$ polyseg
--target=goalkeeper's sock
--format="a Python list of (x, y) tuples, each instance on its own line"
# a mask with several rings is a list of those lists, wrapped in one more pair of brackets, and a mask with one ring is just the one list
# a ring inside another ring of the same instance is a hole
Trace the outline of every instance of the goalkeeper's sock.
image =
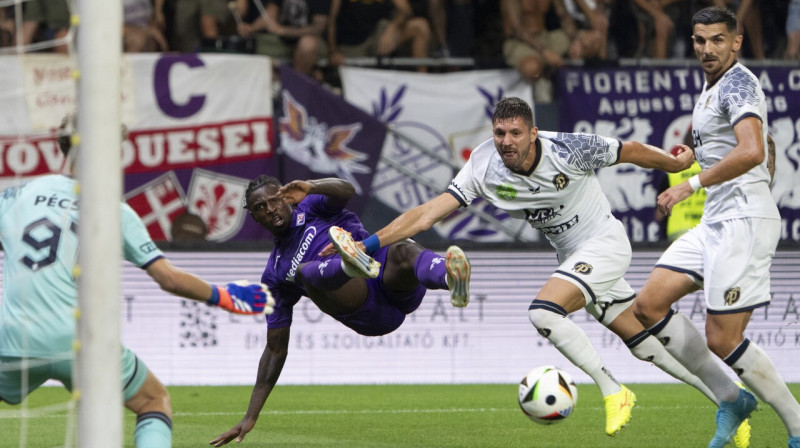
[(135, 446), (138, 448), (171, 448), (172, 442), (172, 423), (171, 419), (161, 412), (147, 412), (138, 416), (134, 434)]
[(447, 273), (446, 268), (445, 259), (439, 255), (430, 250), (426, 249), (421, 252), (417, 258), (414, 265), (415, 275), (419, 282), (428, 289), (437, 290), (445, 290), (449, 289), (446, 280)]
[(719, 402), (708, 387), (696, 376), (694, 375), (667, 352), (663, 345), (654, 337), (645, 330), (624, 342), (634, 356), (641, 360), (652, 363), (668, 374), (677, 379), (696, 388), (708, 398), (717, 406)]
[(737, 374), (744, 384), (762, 400), (772, 406), (786, 426), (790, 436), (800, 436), (800, 406), (778, 373), (774, 364), (767, 354), (757, 345), (746, 338), (731, 354), (727, 356), (724, 360)]
[(714, 358), (711, 352), (707, 347), (705, 339), (688, 318), (674, 310), (670, 310), (666, 317), (647, 330), (658, 339), (669, 353), (709, 387), (719, 402), (723, 401), (732, 402), (736, 400), (739, 395), (740, 388), (734, 383)]
[(598, 353), (584, 331), (567, 317), (566, 311), (560, 306), (552, 302), (537, 299), (532, 302), (529, 308), (529, 319), (541, 335), (546, 337), (563, 355), (592, 378), (600, 389), (604, 397), (620, 392), (621, 386), (604, 365)]
[(344, 262), (335, 257), (322, 262), (318, 261), (312, 261), (305, 264), (300, 268), (300, 274), (304, 283), (315, 288), (323, 290), (330, 291), (338, 289), (353, 278), (345, 272), (342, 265)]

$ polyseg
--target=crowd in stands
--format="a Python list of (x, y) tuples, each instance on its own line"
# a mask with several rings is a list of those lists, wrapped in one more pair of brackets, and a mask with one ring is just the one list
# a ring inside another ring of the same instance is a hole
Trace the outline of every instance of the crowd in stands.
[[(800, 59), (800, 0), (144, 0), (124, 0), (124, 51), (129, 52), (237, 52), (262, 54), (290, 62), (296, 70), (321, 79), (320, 66), (337, 67), (355, 58), (401, 56), (431, 61), (446, 58), (470, 58), (475, 68), (513, 67), (545, 93), (536, 97), (545, 101), (552, 73), (562, 65), (575, 61), (604, 64), (623, 58), (681, 59), (693, 57), (691, 39), (691, 16), (705, 6), (726, 6), (737, 12), (745, 39), (741, 57), (747, 59)], [(0, 46), (15, 46), (18, 39), (38, 51), (66, 52), (63, 40), (71, 22), (66, 0), (28, 0), (22, 3), (22, 21), (14, 21), (15, 5), (0, 8)], [(36, 43), (55, 39), (54, 45), (37, 47)], [(416, 70), (427, 71), (433, 64), (421, 63)]]

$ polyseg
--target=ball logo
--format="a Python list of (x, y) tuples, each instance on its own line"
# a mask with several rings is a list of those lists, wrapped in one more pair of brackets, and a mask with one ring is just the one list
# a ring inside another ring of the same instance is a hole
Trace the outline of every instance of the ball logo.
[(558, 174), (554, 176), (552, 181), (554, 186), (558, 191), (563, 190), (567, 187), (569, 183), (569, 179), (566, 175), (562, 173), (558, 173)]
[(724, 292), (724, 296), (725, 304), (729, 306), (734, 304), (739, 300), (741, 293), (741, 287), (733, 287)]
[(587, 275), (591, 273), (593, 269), (593, 268), (590, 264), (583, 262), (579, 262), (574, 265), (573, 270), (577, 273)]
[(511, 200), (515, 199), (517, 195), (517, 191), (515, 190), (513, 186), (506, 184), (502, 184), (497, 186), (496, 190), (496, 194), (502, 199), (507, 200)]

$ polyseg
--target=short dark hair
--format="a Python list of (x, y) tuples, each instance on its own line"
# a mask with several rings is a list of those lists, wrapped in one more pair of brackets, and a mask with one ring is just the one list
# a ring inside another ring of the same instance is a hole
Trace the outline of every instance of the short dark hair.
[(692, 23), (693, 29), (696, 24), (710, 25), (720, 23), (724, 23), (728, 32), (733, 32), (738, 31), (738, 23), (736, 13), (729, 9), (724, 7), (708, 7), (699, 11), (693, 16)]
[(517, 97), (505, 97), (498, 102), (495, 108), (492, 118), (492, 123), (494, 124), (499, 120), (503, 120), (517, 118), (521, 118), (529, 128), (533, 128), (533, 113), (529, 104), (523, 100)]
[(250, 181), (246, 190), (243, 203), (243, 208), (249, 208), (249, 196), (255, 191), (263, 187), (268, 185), (272, 185), (279, 188), (283, 185), (276, 177), (267, 175), (261, 175), (256, 178)]

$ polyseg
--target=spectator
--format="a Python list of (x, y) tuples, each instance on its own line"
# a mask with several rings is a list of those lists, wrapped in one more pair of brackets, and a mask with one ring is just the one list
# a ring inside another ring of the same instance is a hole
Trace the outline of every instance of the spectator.
[[(639, 44), (636, 57), (650, 57), (656, 59), (667, 59), (675, 37), (675, 24), (681, 16), (684, 0), (632, 0), (632, 9), (639, 25)], [(684, 57), (681, 53), (678, 57)]]
[(588, 59), (593, 58), (606, 59), (608, 55), (608, 31), (609, 25), (608, 12), (606, 7), (610, 0), (561, 0), (570, 15), (575, 21), (579, 28), (577, 35), (570, 44), (569, 55), (570, 59)]
[(0, 47), (10, 46), (14, 44), (16, 28), (14, 18), (14, 6), (7, 6), (5, 7), (0, 7)]
[(157, 24), (154, 7), (150, 0), (123, 0), (123, 16), (124, 20), (123, 31), (123, 45), (124, 51), (132, 53), (164, 51), (168, 51), (168, 45), (163, 33)]
[[(501, 0), (501, 13), (505, 40), (503, 44), (503, 55), (507, 64), (517, 69), (523, 78), (534, 83), (535, 100), (540, 103), (550, 103), (553, 99), (551, 76), (554, 70), (562, 66), (569, 49), (572, 38), (576, 36), (576, 27), (561, 0)], [(560, 21), (560, 28), (548, 30), (546, 26), (546, 18), (551, 7), (553, 7)]]
[[(70, 12), (67, 5), (66, 0), (29, 0), (25, 5), (23, 16), (23, 44), (28, 45), (38, 41), (44, 41), (67, 38), (70, 27)], [(68, 50), (66, 41), (52, 45), (53, 52), (66, 54)]]
[(446, 0), (408, 0), (412, 10), (412, 18), (421, 18), (427, 21), (432, 32), (434, 53), (435, 56), (444, 57), (449, 57), (449, 52), (447, 30), (447, 21)]
[(800, 59), (800, 0), (791, 0), (788, 11), (786, 22), (786, 42), (785, 59)]
[[(447, 41), (447, 48), (451, 56), (456, 57), (467, 57), (472, 56), (472, 49), (475, 33), (473, 0), (448, 0), (445, 10), (446, 12), (444, 16)], [(437, 4), (442, 2), (440, 0), (436, 0)], [(432, 20), (436, 22), (436, 18)]]
[(278, 59), (291, 60), (293, 69), (310, 76), (314, 76), (314, 68), (318, 61), (327, 55), (327, 48), (324, 39), (324, 32), (327, 26), (330, 12), (330, 0), (267, 0), (263, 14), (259, 14), (255, 20), (250, 23), (242, 23), (238, 26), (239, 34), (244, 37), (256, 35), (256, 53), (265, 55)]
[[(243, 15), (246, 10), (246, 0), (236, 0), (232, 2), (235, 6), (234, 10), (229, 9), (227, 0), (173, 0), (174, 16), (172, 24), (172, 40), (169, 48), (182, 53), (191, 53), (197, 51), (201, 45), (210, 46), (218, 39), (224, 36), (236, 35), (236, 23), (235, 14)], [(157, 7), (158, 20), (163, 16), (163, 10)], [(163, 0), (155, 0), (163, 4)]]
[[(383, 2), (377, 2), (373, 0), (332, 0), (330, 20), (328, 28), (328, 41), (331, 65), (338, 66), (345, 64), (345, 58), (369, 57), (374, 56), (382, 57), (394, 54), (402, 43), (411, 42), (411, 56), (415, 58), (428, 58), (431, 34), (429, 23), (424, 18), (412, 16), (413, 12), (408, 0), (394, 0)], [(423, 72), (427, 71), (427, 67), (419, 66), (418, 71)]]
[[(737, 18), (739, 25), (739, 32), (744, 35), (749, 44), (752, 57), (756, 59), (764, 59), (765, 55), (761, 9), (757, 2), (750, 0), (712, 0), (710, 5), (721, 7), (728, 8), (736, 11)], [(744, 45), (739, 52), (739, 56), (743, 58), (743, 51)]]

